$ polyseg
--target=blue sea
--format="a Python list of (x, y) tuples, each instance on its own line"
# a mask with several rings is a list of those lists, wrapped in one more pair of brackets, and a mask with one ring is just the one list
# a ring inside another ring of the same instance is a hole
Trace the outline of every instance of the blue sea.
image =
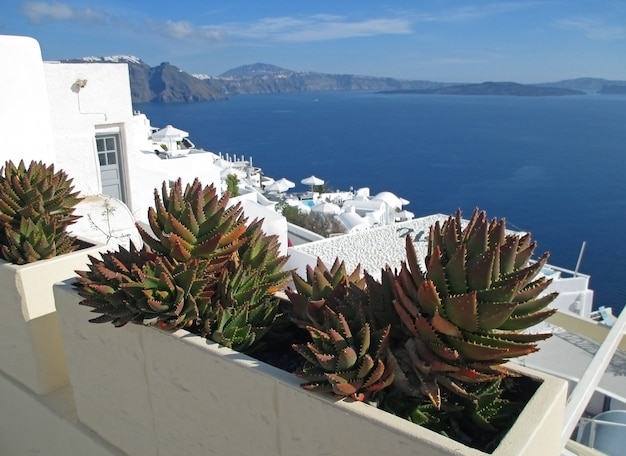
[[(296, 182), (314, 173), (334, 189), (369, 187), (372, 193), (390, 191), (410, 201), (408, 209), (418, 216), (436, 213), (453, 214), (458, 207), (469, 217), (475, 207), (486, 210), (489, 217), (506, 218), (508, 227), (530, 231), (538, 244), (537, 253), (551, 251), (550, 263), (573, 270), (576, 266), (582, 244), (587, 241), (579, 272), (592, 275), (591, 286), (595, 291), (595, 306), (610, 306), (618, 312), (626, 302), (626, 250), (624, 246), (626, 211), (626, 96), (594, 95), (557, 97), (460, 96), (432, 95), (395, 95), (366, 92), (325, 92), (313, 93), (236, 96), (227, 101), (177, 104), (139, 104), (134, 107), (145, 113), (153, 125), (160, 127), (170, 124), (190, 132), (192, 141), (206, 150), (253, 157), (254, 164), (275, 179), (285, 177)], [(301, 184), (293, 190), (306, 190)]]

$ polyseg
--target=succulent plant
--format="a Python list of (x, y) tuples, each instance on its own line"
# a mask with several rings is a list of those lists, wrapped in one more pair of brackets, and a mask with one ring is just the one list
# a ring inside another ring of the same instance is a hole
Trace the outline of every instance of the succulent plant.
[(518, 402), (512, 402), (502, 397), (502, 378), (492, 382), (475, 383), (467, 386), (467, 388), (475, 399), (468, 401), (464, 401), (464, 412), (470, 416), (471, 420), (480, 430), (492, 432), (497, 431), (501, 423), (505, 423), (512, 415), (521, 411), (522, 404)]
[(18, 228), (4, 226), (4, 236), (0, 250), (4, 259), (15, 264), (25, 264), (71, 252), (77, 249), (75, 238), (65, 231), (65, 228), (56, 221), (48, 216), (44, 216), (35, 222), (30, 218), (21, 217)]
[[(421, 426), (427, 427), (432, 430), (442, 433), (446, 431), (447, 412), (455, 412), (461, 409), (460, 407), (448, 407), (448, 410), (443, 410), (434, 406), (431, 401), (424, 401), (422, 395), (413, 396), (407, 395), (401, 388), (395, 387), (399, 377), (394, 377), (394, 383), (377, 395), (376, 400), (377, 407), (388, 412)], [(398, 373), (397, 368), (394, 372)]]
[(306, 271), (307, 279), (300, 277), (297, 273), (292, 274), (295, 288), (299, 294), (311, 300), (316, 301), (322, 299), (327, 298), (335, 287), (345, 280), (357, 284), (362, 288), (364, 285), (364, 281), (362, 277), (360, 265), (358, 265), (352, 273), (348, 274), (345, 266), (345, 262), (341, 261), (337, 258), (330, 269), (327, 266), (319, 257), (314, 268), (307, 264)]
[(146, 246), (138, 250), (132, 242), (128, 251), (121, 246), (119, 251), (111, 251), (101, 254), (102, 260), (90, 256), (89, 271), (76, 271), (78, 277), (75, 285), (80, 296), (84, 298), (79, 304), (92, 307), (94, 312), (102, 315), (89, 321), (96, 323), (112, 322), (116, 326), (120, 327), (130, 322), (151, 325), (156, 324), (168, 328), (179, 328), (188, 327), (196, 323), (201, 309), (209, 305), (212, 293), (211, 278), (215, 273), (215, 268), (208, 260), (194, 259), (187, 262), (179, 262), (156, 253)]
[(556, 297), (556, 293), (542, 294), (551, 282), (543, 277), (534, 279), (547, 260), (547, 252), (536, 263), (528, 264), (536, 245), (528, 235), (507, 234), (504, 220), (488, 222), (484, 212), (475, 211), (467, 226), (463, 230), (460, 211), (442, 224), (437, 223), (431, 227), (425, 273), (421, 270), (413, 244), (409, 238), (406, 243), (407, 258), (396, 277), (395, 286), (395, 307), (409, 336), (403, 348), (408, 355), (412, 370), (420, 380), (421, 388), (436, 406), (441, 406), (440, 385), (463, 398), (476, 399), (476, 394), (466, 385), (478, 382), (493, 382), (513, 373), (501, 365), (510, 358), (525, 355), (538, 350), (536, 342), (548, 338), (551, 334), (528, 334), (520, 331), (544, 320), (555, 311), (545, 307)]
[(203, 188), (198, 179), (182, 188), (182, 182), (179, 178), (169, 190), (165, 181), (162, 185), (161, 196), (155, 188), (154, 195), (155, 207), (148, 210), (148, 220), (153, 236), (139, 225), (137, 227), (144, 242), (157, 252), (183, 262), (193, 258), (205, 258), (217, 263), (224, 262), (244, 243), (243, 233), (247, 229), (240, 204), (227, 208), (229, 197), (227, 193), (220, 198), (215, 187), (211, 185)]
[[(239, 351), (247, 351), (266, 333), (279, 315), (279, 300), (272, 295), (276, 292), (283, 289), (289, 277), (289, 272), (281, 270), (289, 257), (280, 255), (278, 237), (267, 235), (262, 231), (262, 220), (255, 220), (247, 227), (243, 237), (245, 241), (231, 259), (222, 266), (217, 277), (216, 289), (212, 299), (212, 305), (200, 316), (203, 323), (202, 333), (213, 340)], [(253, 348), (258, 349), (259, 344)]]
[(394, 365), (389, 346), (391, 325), (386, 324), (377, 329), (372, 312), (367, 285), (376, 283), (367, 273), (363, 276), (358, 265), (352, 273), (348, 274), (344, 262), (336, 260), (330, 269), (318, 258), (316, 267), (307, 266), (307, 279), (292, 273), (296, 291), (285, 290), (292, 305), (290, 313), (292, 320), (309, 333), (310, 343), (294, 344), (293, 348), (306, 360), (304, 367), (295, 374), (307, 381), (302, 386), (306, 389), (332, 392), (337, 395), (350, 397), (356, 400), (369, 400), (377, 393), (392, 384), (394, 376)]
[[(307, 264), (306, 271), (306, 278), (301, 277), (294, 271), (292, 275), (295, 291), (289, 289), (285, 290), (292, 306), (290, 313), (291, 318), (302, 327), (312, 324), (319, 326), (324, 323), (324, 306), (330, 306), (336, 313), (348, 297), (348, 289), (352, 288), (354, 297), (358, 290), (365, 290), (366, 280), (362, 275), (360, 265), (356, 267), (352, 273), (348, 274), (344, 262), (336, 259), (332, 267), (328, 267), (319, 257), (314, 268)], [(361, 296), (361, 304), (364, 304), (365, 296)], [(358, 308), (363, 306), (355, 305), (351, 308)], [(343, 307), (341, 310), (346, 311)]]
[(343, 314), (336, 314), (327, 308), (324, 325), (320, 328), (309, 326), (307, 328), (312, 340), (305, 344), (297, 344), (292, 347), (306, 359), (306, 365), (296, 374), (307, 381), (301, 386), (306, 389), (332, 392), (337, 395), (362, 401), (367, 400), (375, 393), (387, 387), (393, 382), (394, 368), (388, 345), (390, 329), (389, 325), (379, 331), (372, 332), (369, 323), (355, 320), (351, 328)]
[(247, 303), (240, 306), (233, 306), (225, 307), (219, 304), (208, 307), (203, 319), (203, 327), (199, 330), (201, 335), (232, 349), (240, 352), (251, 353), (261, 348), (261, 338), (268, 332), (278, 316), (278, 302), (276, 298), (267, 297), (253, 305)]
[(121, 250), (102, 255), (102, 260), (91, 258), (90, 271), (77, 271), (79, 278), (76, 284), (80, 295), (85, 298), (81, 304), (93, 307), (95, 313), (102, 313), (93, 322), (111, 321), (118, 327), (130, 322), (159, 325), (165, 328), (185, 328), (239, 351), (249, 351), (259, 346), (259, 342), (279, 315), (278, 299), (271, 295), (286, 285), (289, 272), (281, 271), (288, 258), (281, 255), (277, 236), (269, 236), (262, 231), (262, 220), (256, 220), (246, 226), (240, 205), (228, 208), (229, 194), (219, 198), (213, 186), (203, 187), (198, 179), (183, 189), (180, 178), (168, 189), (164, 181), (161, 194), (155, 191), (155, 208), (150, 209), (148, 214), (152, 235), (137, 224), (145, 245), (140, 249)]
[(54, 171), (54, 165), (47, 166), (40, 161), (32, 161), (27, 168), (23, 160), (17, 166), (9, 160), (0, 171), (0, 250), (4, 259), (17, 264), (23, 264), (64, 254), (75, 250), (79, 247), (73, 238), (65, 229), (80, 217), (74, 214), (74, 208), (81, 199), (77, 192), (73, 192), (72, 179), (63, 171)]
[(240, 305), (248, 302), (254, 303), (267, 296), (276, 293), (284, 288), (290, 276), (290, 272), (282, 270), (289, 257), (280, 254), (280, 245), (277, 235), (267, 235), (262, 229), (262, 220), (257, 219), (247, 226), (243, 235), (244, 242), (238, 249), (237, 254), (233, 256), (228, 267), (222, 270), (218, 287), (220, 297), (232, 300)]
[(0, 169), (0, 186), (3, 196), (0, 208), (0, 220), (15, 225), (14, 219), (21, 217), (37, 219), (49, 214), (62, 224), (71, 224), (80, 217), (73, 215), (75, 205), (81, 200), (77, 192), (73, 192), (72, 180), (63, 170), (54, 172), (54, 165), (47, 166), (42, 162), (32, 161), (27, 169), (23, 160), (16, 166), (10, 161), (6, 162), (4, 167)]
[[(338, 258), (330, 269), (319, 258), (316, 265), (307, 267), (305, 278), (293, 273), (294, 290), (286, 289), (291, 306), (290, 317), (308, 332), (310, 341), (292, 345), (307, 362), (296, 374), (305, 380), (303, 387), (368, 401), (382, 409), (473, 446), (488, 445), (498, 440), (522, 407), (509, 395), (516, 373), (503, 366), (508, 359), (537, 351), (537, 343), (551, 334), (529, 334), (526, 329), (544, 320), (555, 311), (545, 309), (557, 295), (544, 293), (551, 282), (538, 273), (548, 259), (546, 253), (535, 262), (529, 261), (536, 245), (528, 235), (507, 234), (504, 221), (487, 221), (485, 212), (476, 211), (466, 227), (462, 229), (461, 213), (431, 227), (428, 254), (421, 265), (411, 238), (406, 236), (406, 258), (397, 272), (387, 266), (382, 270), (380, 282), (358, 268), (350, 274)], [(366, 340), (381, 342), (364, 350)], [(482, 437), (468, 437), (475, 431)]]
[(290, 301), (289, 315), (295, 323), (302, 327), (310, 325), (319, 327), (323, 324), (327, 308), (336, 313), (342, 313), (349, 322), (358, 318), (369, 323), (372, 330), (377, 330), (391, 325), (391, 338), (395, 338), (398, 333), (403, 334), (399, 318), (393, 307), (393, 280), (383, 275), (381, 283), (375, 279), (366, 271), (361, 272), (360, 264), (349, 274), (344, 262), (336, 259), (330, 269), (319, 257), (315, 267), (307, 266), (306, 271), (306, 279), (300, 276), (294, 270), (292, 274), (295, 290), (287, 289), (285, 293)]

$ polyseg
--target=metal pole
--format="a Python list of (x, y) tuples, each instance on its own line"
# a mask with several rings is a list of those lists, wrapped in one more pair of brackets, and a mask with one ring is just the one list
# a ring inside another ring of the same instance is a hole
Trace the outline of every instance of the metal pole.
[(626, 329), (626, 310), (622, 310), (619, 317), (594, 356), (574, 389), (568, 398), (565, 413), (565, 420), (561, 438), (562, 448), (564, 448), (576, 426), (604, 373), (623, 337)]
[(575, 278), (578, 274), (579, 269), (581, 264), (583, 255), (586, 245), (586, 241), (583, 241), (579, 255), (574, 273)]

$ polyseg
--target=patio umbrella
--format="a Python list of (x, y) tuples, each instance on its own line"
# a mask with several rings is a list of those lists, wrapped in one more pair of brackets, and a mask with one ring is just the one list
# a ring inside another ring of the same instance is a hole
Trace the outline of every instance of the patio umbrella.
[(292, 182), (288, 180), (283, 178), (278, 180), (271, 184), (265, 187), (266, 190), (272, 192), (282, 193), (295, 186), (296, 185)]
[(325, 181), (313, 175), (301, 180), (301, 184), (312, 186), (323, 185)]
[(281, 183), (281, 185), (285, 185), (289, 188), (291, 188), (295, 187), (295, 183), (285, 178), (282, 178), (276, 181)]
[(167, 126), (157, 131), (151, 135), (153, 141), (159, 142), (166, 143), (169, 151), (178, 149), (177, 148), (176, 142), (181, 140), (189, 136), (189, 133), (185, 131), (176, 128), (171, 125), (167, 125)]
[(337, 205), (333, 203), (327, 202), (323, 202), (317, 204), (311, 208), (312, 213), (313, 212), (324, 214), (338, 214), (341, 212), (341, 208)]
[(167, 125), (167, 126), (159, 130), (152, 134), (152, 139), (156, 141), (179, 141), (189, 136), (189, 133), (185, 131), (176, 128), (171, 125)]
[(311, 186), (311, 192), (313, 192), (313, 190), (314, 186), (323, 185), (325, 181), (313, 175), (310, 176), (301, 180), (302, 184)]
[(262, 176), (261, 180), (261, 184), (264, 186), (270, 185), (271, 184), (275, 182), (276, 181), (272, 178), (268, 176)]

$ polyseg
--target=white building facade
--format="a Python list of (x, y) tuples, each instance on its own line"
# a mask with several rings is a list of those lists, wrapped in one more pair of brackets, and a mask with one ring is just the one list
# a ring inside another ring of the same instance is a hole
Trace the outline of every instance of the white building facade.
[[(8, 159), (16, 163), (23, 159), (27, 164), (32, 160), (39, 160), (63, 170), (72, 178), (76, 189), (84, 196), (104, 194), (115, 198), (126, 204), (136, 221), (146, 222), (148, 208), (154, 205), (154, 189), (160, 190), (163, 182), (168, 182), (181, 178), (184, 183), (191, 183), (197, 176), (204, 185), (214, 184), (220, 193), (224, 190), (221, 177), (220, 158), (210, 152), (193, 154), (177, 159), (163, 160), (154, 153), (151, 138), (151, 125), (146, 116), (133, 110), (127, 63), (73, 63), (43, 62), (39, 42), (29, 37), (0, 35), (0, 60), (5, 63), (0, 69), (0, 120), (4, 133), (0, 166)], [(249, 219), (260, 218), (269, 219), (264, 225), (266, 232), (279, 235), (282, 245), (287, 246), (287, 225), (285, 219), (277, 220), (276, 213), (267, 208), (254, 205), (245, 212)]]

